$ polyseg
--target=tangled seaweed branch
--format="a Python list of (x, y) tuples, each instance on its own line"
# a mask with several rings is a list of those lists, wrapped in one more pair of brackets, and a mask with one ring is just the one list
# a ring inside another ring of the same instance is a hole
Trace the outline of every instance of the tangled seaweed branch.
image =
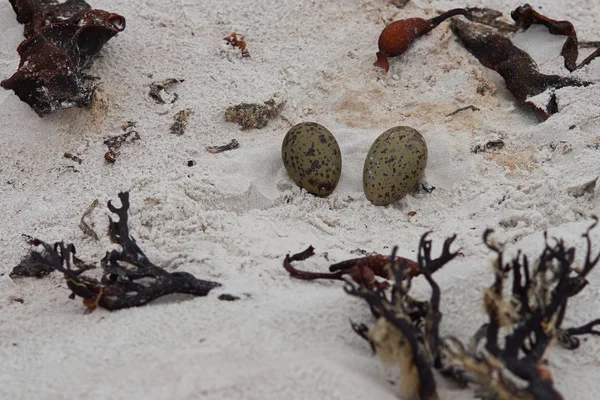
[[(407, 261), (396, 257), (397, 247), (393, 250), (388, 267), (393, 282), (389, 296), (384, 287), (371, 285), (359, 280), (347, 280), (346, 293), (363, 298), (369, 305), (376, 320), (373, 326), (351, 322), (353, 330), (368, 342), (385, 364), (399, 365), (401, 376), (401, 395), (405, 398), (420, 400), (438, 399), (433, 369), (437, 369), (462, 387), (471, 382), (478, 386), (481, 398), (488, 400), (562, 400), (562, 396), (556, 389), (546, 361), (547, 352), (557, 340), (564, 348), (575, 349), (581, 344), (576, 336), (588, 334), (599, 335), (600, 318), (579, 327), (565, 329), (561, 327), (566, 313), (568, 300), (579, 293), (588, 283), (586, 277), (600, 260), (600, 254), (593, 254), (589, 232), (599, 223), (594, 216), (594, 222), (583, 235), (587, 244), (586, 258), (581, 268), (574, 267), (575, 249), (567, 247), (562, 239), (545, 237), (545, 248), (533, 264), (521, 252), (505, 263), (503, 247), (491, 240), (492, 230), (487, 230), (483, 237), (485, 245), (497, 255), (493, 267), (495, 279), (484, 295), (484, 307), (489, 320), (479, 328), (466, 346), (455, 337), (441, 337), (440, 330), (442, 315), (440, 311), (441, 289), (431, 276), (459, 254), (449, 250), (456, 236), (446, 239), (440, 256), (432, 260), (431, 253), (432, 241), (427, 239), (428, 232), (421, 237), (418, 250), (417, 273), (407, 273)], [(431, 297), (426, 301), (415, 300), (409, 293), (412, 277), (422, 274), (431, 288)], [(304, 251), (298, 259), (308, 258)]]
[(16, 268), (22, 268), (33, 260), (63, 274), (73, 297), (78, 296), (83, 298), (83, 302), (91, 312), (97, 306), (112, 310), (140, 306), (165, 295), (176, 293), (205, 296), (213, 289), (222, 285), (216, 282), (198, 279), (186, 272), (168, 272), (152, 263), (147, 257), (130, 234), (128, 225), (129, 193), (125, 192), (118, 195), (121, 202), (121, 207), (115, 207), (110, 200), (108, 206), (109, 210), (120, 218), (117, 222), (110, 218), (109, 233), (111, 240), (121, 246), (121, 250), (111, 250), (100, 262), (104, 274), (99, 281), (82, 274), (91, 267), (75, 256), (76, 252), (74, 245), (61, 242), (50, 245), (35, 238), (30, 244), (43, 247), (42, 253), (34, 249)]
[[(495, 282), (485, 291), (484, 302), (489, 321), (481, 327), (473, 338), (468, 349), (457, 338), (451, 337), (444, 340), (445, 358), (456, 367), (461, 368), (470, 380), (481, 387), (483, 398), (507, 400), (520, 399), (545, 400), (559, 400), (563, 398), (553, 385), (553, 378), (546, 364), (546, 354), (556, 339), (566, 348), (573, 349), (579, 347), (579, 340), (573, 336), (588, 334), (600, 334), (593, 329), (600, 321), (596, 320), (579, 328), (561, 329), (569, 298), (579, 293), (587, 283), (586, 276), (598, 263), (600, 255), (591, 256), (591, 242), (589, 234), (598, 222), (596, 218), (584, 235), (588, 246), (584, 265), (582, 269), (573, 268), (575, 248), (567, 248), (562, 240), (555, 238), (551, 244), (545, 234), (545, 248), (532, 266), (527, 257), (519, 252), (510, 262), (503, 263), (503, 249), (490, 240), (491, 230), (484, 232), (484, 244), (498, 255), (494, 264)], [(508, 299), (503, 291), (510, 275), (512, 279)], [(485, 344), (480, 345), (485, 338)]]
[(417, 267), (419, 274), (423, 275), (433, 291), (428, 302), (417, 301), (408, 294), (412, 275), (405, 272), (407, 262), (396, 258), (397, 246), (393, 250), (390, 259), (390, 269), (395, 280), (390, 299), (381, 288), (372, 289), (364, 285), (355, 285), (348, 281), (345, 289), (348, 294), (363, 298), (369, 305), (377, 321), (370, 329), (363, 324), (352, 324), (353, 329), (362, 337), (369, 341), (384, 363), (389, 364), (397, 363), (400, 367), (402, 379), (401, 390), (403, 396), (410, 399), (433, 400), (438, 398), (433, 368), (441, 368), (439, 327), (442, 317), (439, 307), (441, 296), (440, 288), (431, 276), (433, 272), (437, 271), (457, 256), (459, 252), (451, 252), (450, 247), (456, 237), (446, 238), (441, 255), (436, 259), (431, 258), (431, 240), (426, 239), (430, 232), (426, 232), (420, 239)]

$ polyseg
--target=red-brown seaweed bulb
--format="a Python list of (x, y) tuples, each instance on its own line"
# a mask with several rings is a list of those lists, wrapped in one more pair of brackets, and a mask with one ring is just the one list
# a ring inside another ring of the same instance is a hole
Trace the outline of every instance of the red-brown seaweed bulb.
[(377, 60), (374, 65), (382, 68), (387, 72), (389, 69), (389, 64), (388, 57), (398, 56), (405, 52), (415, 39), (430, 31), (446, 19), (456, 15), (463, 15), (470, 19), (471, 13), (469, 9), (454, 9), (428, 20), (421, 18), (409, 18), (393, 22), (385, 27), (380, 36), (378, 42), (379, 52), (377, 52)]

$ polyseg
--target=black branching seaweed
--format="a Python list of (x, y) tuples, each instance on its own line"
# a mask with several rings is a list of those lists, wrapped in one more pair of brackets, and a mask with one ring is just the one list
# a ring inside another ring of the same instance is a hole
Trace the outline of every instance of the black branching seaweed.
[(441, 292), (439, 287), (432, 277), (430, 271), (438, 270), (457, 256), (459, 252), (451, 252), (450, 247), (456, 236), (448, 238), (445, 242), (442, 254), (436, 259), (431, 258), (431, 240), (427, 239), (429, 232), (421, 236), (417, 263), (418, 269), (428, 282), (432, 291), (429, 301), (417, 301), (408, 294), (411, 284), (412, 274), (406, 274), (407, 261), (396, 257), (397, 246), (393, 249), (390, 261), (390, 265), (395, 281), (393, 285), (390, 299), (380, 287), (372, 289), (364, 285), (357, 285), (347, 281), (346, 293), (366, 299), (377, 321), (370, 329), (366, 325), (352, 323), (353, 329), (362, 337), (368, 340), (385, 364), (399, 364), (402, 377), (401, 390), (403, 397), (411, 399), (430, 400), (438, 399), (433, 369), (440, 367), (440, 342), (439, 329), (442, 316), (440, 309)]
[(10, 0), (19, 22), (24, 24), (25, 40), (16, 48), (21, 58), (18, 70), (10, 77), (0, 83), (3, 88), (14, 91), (21, 100), (27, 103), (40, 117), (61, 109), (89, 104), (96, 85), (91, 78), (84, 73), (89, 68), (92, 57), (99, 52), (105, 43), (118, 33), (125, 29), (125, 18), (117, 14), (91, 8), (84, 0), (68, 0), (64, 3), (53, 0)]
[(110, 218), (109, 233), (111, 240), (121, 246), (121, 250), (111, 250), (100, 262), (103, 272), (100, 281), (87, 277), (82, 273), (94, 267), (85, 263), (75, 256), (76, 251), (73, 244), (66, 245), (62, 242), (51, 245), (37, 239), (31, 241), (31, 245), (42, 246), (42, 252), (34, 248), (15, 269), (23, 268), (33, 262), (44, 265), (63, 274), (72, 293), (71, 297), (80, 296), (90, 311), (98, 306), (111, 310), (140, 306), (165, 295), (176, 293), (198, 296), (205, 296), (213, 289), (222, 285), (216, 282), (198, 279), (186, 272), (169, 272), (153, 264), (147, 257), (130, 234), (128, 224), (129, 193), (118, 193), (121, 204), (120, 209), (108, 201), (108, 209), (119, 217), (118, 222)]
[[(577, 328), (562, 329), (562, 323), (566, 313), (568, 300), (582, 291), (588, 283), (586, 278), (600, 259), (600, 254), (592, 255), (590, 232), (599, 222), (594, 216), (595, 221), (583, 235), (587, 244), (587, 252), (582, 267), (575, 267), (575, 248), (568, 248), (560, 238), (549, 240), (545, 234), (545, 248), (533, 264), (520, 252), (508, 262), (503, 261), (503, 248), (491, 240), (491, 229), (484, 233), (484, 244), (498, 256), (493, 264), (495, 279), (484, 295), (484, 308), (489, 319), (476, 332), (467, 345), (452, 336), (442, 337), (440, 331), (442, 316), (440, 310), (441, 290), (431, 275), (457, 256), (458, 252), (449, 251), (455, 235), (445, 241), (441, 255), (436, 259), (431, 259), (431, 242), (425, 233), (420, 240), (417, 266), (420, 274), (406, 274), (407, 262), (396, 257), (397, 247), (393, 250), (390, 261), (393, 281), (390, 296), (383, 285), (370, 286), (361, 281), (347, 281), (346, 290), (351, 295), (364, 298), (377, 321), (370, 327), (364, 324), (351, 323), (353, 330), (367, 341), (385, 364), (399, 365), (401, 376), (401, 395), (405, 398), (420, 400), (438, 400), (434, 368), (463, 388), (471, 383), (477, 386), (480, 397), (486, 400), (562, 400), (562, 396), (554, 386), (552, 375), (547, 365), (547, 352), (556, 341), (569, 350), (580, 346), (578, 336), (587, 334), (600, 335), (600, 318)], [(413, 277), (421, 274), (429, 284), (432, 293), (428, 301), (419, 301), (409, 294)]]
[[(593, 329), (600, 321), (596, 320), (577, 328), (561, 329), (567, 308), (568, 300), (580, 292), (587, 284), (586, 277), (598, 262), (600, 255), (592, 256), (590, 232), (598, 223), (597, 218), (583, 236), (587, 243), (587, 252), (583, 267), (579, 268), (574, 267), (575, 248), (567, 248), (562, 240), (554, 238), (551, 244), (546, 237), (545, 248), (532, 266), (527, 257), (519, 252), (511, 261), (505, 263), (503, 259), (503, 249), (490, 239), (491, 229), (485, 232), (484, 241), (488, 248), (498, 255), (494, 264), (495, 281), (485, 292), (483, 304), (489, 320), (477, 331), (467, 348), (456, 338), (451, 337), (444, 340), (445, 357), (454, 367), (462, 369), (469, 380), (479, 385), (483, 398), (508, 400), (519, 399), (546, 400), (559, 400), (564, 398), (554, 387), (552, 375), (547, 366), (547, 354), (553, 343), (558, 340), (565, 348), (573, 349), (579, 347), (579, 341), (575, 336), (586, 334), (600, 334)], [(512, 275), (512, 283), (507, 281)]]

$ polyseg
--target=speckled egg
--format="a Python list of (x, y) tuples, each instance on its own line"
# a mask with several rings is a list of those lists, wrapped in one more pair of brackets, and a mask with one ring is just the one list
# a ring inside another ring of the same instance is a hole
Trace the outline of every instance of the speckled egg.
[(327, 196), (334, 190), (340, 178), (342, 165), (341, 152), (338, 144), (332, 133), (322, 125), (312, 122), (303, 122), (294, 126), (287, 132), (282, 145), (282, 160), (288, 174), (296, 184), (316, 196)]
[(423, 175), (427, 162), (428, 152), (425, 140), (417, 130), (406, 126), (399, 126), (390, 129), (381, 134), (372, 145), (368, 152), (363, 171), (363, 186), (366, 198), (376, 205), (388, 205), (401, 198), (411, 191)]

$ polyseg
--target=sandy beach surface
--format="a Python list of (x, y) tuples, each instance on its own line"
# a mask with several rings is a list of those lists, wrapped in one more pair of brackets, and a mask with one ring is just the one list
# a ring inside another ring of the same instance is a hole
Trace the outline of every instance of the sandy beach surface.
[[(475, 0), (467, 3), (439, 0), (414, 0), (400, 8), (388, 1), (266, 0), (94, 0), (91, 6), (119, 13), (127, 18), (127, 28), (108, 42), (96, 58), (90, 73), (101, 78), (102, 105), (58, 111), (41, 119), (10, 91), (0, 90), (0, 376), (0, 399), (398, 399), (397, 374), (384, 368), (367, 343), (352, 331), (349, 321), (372, 323), (373, 317), (363, 300), (346, 295), (342, 282), (292, 280), (282, 266), (284, 256), (314, 245), (317, 255), (301, 264), (304, 269), (324, 272), (330, 264), (355, 257), (357, 249), (386, 254), (397, 244), (400, 256), (415, 259), (419, 236), (431, 229), (436, 254), (445, 238), (456, 233), (462, 255), (434, 275), (442, 290), (443, 334), (467, 340), (486, 319), (482, 306), (482, 291), (492, 283), (491, 254), (481, 241), (487, 227), (512, 255), (518, 249), (534, 257), (542, 251), (544, 230), (575, 247), (578, 264), (586, 254), (582, 235), (600, 209), (593, 183), (600, 174), (600, 86), (561, 89), (557, 93), (559, 112), (542, 123), (516, 103), (498, 74), (484, 67), (462, 47), (446, 22), (414, 43), (403, 56), (392, 59), (389, 73), (373, 66), (379, 33), (391, 21), (416, 16), (429, 18), (456, 6), (489, 6), (508, 14), (522, 2), (511, 0)], [(117, 202), (120, 190), (131, 193), (130, 231), (152, 262), (170, 271), (183, 271), (224, 284), (204, 298), (163, 298), (143, 307), (110, 312), (102, 309), (86, 314), (80, 299), (71, 300), (63, 276), (56, 272), (41, 279), (8, 277), (28, 250), (27, 236), (76, 244), (78, 257), (97, 264), (107, 251), (116, 248), (107, 235), (108, 199)], [(419, 189), (387, 207), (372, 206), (362, 189), (362, 167), (369, 147), (383, 131), (402, 124), (418, 129), (427, 141), (430, 158)], [(281, 161), (281, 142), (292, 124), (310, 120), (328, 127), (342, 148), (343, 168), (339, 185), (329, 197), (319, 199), (294, 185)], [(557, 389), (568, 399), (595, 400), (600, 389), (600, 337), (589, 337), (576, 352), (554, 347), (549, 358)], [(581, 41), (600, 41), (600, 3), (592, 0), (540, 0), (532, 5), (549, 17), (571, 20)], [(513, 36), (514, 43), (534, 56), (542, 72), (568, 75), (559, 53), (565, 37), (551, 36), (543, 26)], [(0, 80), (11, 76), (20, 64), (16, 50), (24, 34), (8, 1), (0, 2)], [(244, 130), (224, 118), (225, 108), (244, 102), (261, 104), (271, 99), (284, 104), (280, 115), (262, 129)], [(570, 302), (564, 326), (582, 325), (599, 316), (600, 271), (591, 272), (589, 286)], [(141, 140), (122, 145), (115, 164), (106, 163), (104, 139), (121, 134), (124, 122), (134, 121)], [(180, 96), (173, 104), (158, 104), (148, 95), (150, 83), (167, 77), (185, 80), (171, 89)], [(440, 399), (473, 399), (473, 389), (460, 389), (438, 376)], [(183, 136), (169, 132), (175, 113), (188, 108), (194, 111)], [(246, 58), (222, 39), (234, 31), (244, 34), (250, 56)], [(99, 236), (97, 241), (79, 228), (81, 216), (96, 198), (100, 204), (86, 220)], [(600, 73), (598, 59), (571, 75), (597, 83)], [(204, 147), (225, 144), (234, 139), (240, 143), (239, 149), (212, 155)], [(416, 297), (427, 298), (430, 289), (423, 279), (415, 279), (412, 289)], [(474, 152), (474, 148), (501, 139), (502, 149)], [(220, 293), (239, 295), (239, 302), (218, 301)], [(600, 227), (591, 233), (595, 250), (600, 250)], [(471, 104), (478, 109), (447, 115)], [(63, 157), (65, 152), (78, 156), (82, 163)], [(581, 59), (594, 49), (581, 49)]]

